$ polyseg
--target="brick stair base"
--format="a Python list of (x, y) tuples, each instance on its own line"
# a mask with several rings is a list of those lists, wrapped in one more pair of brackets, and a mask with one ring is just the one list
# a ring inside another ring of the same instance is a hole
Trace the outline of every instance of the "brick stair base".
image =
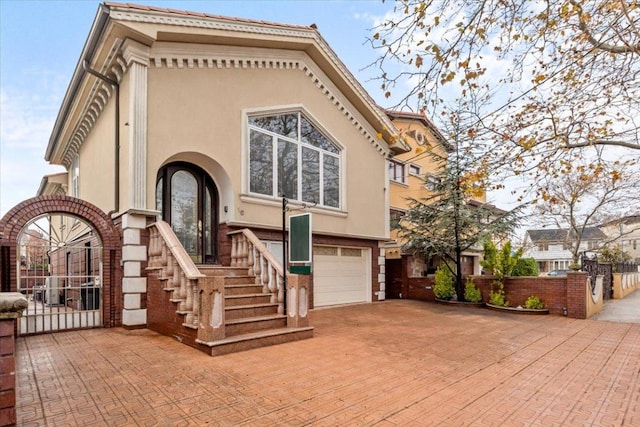
[(294, 341), (311, 338), (313, 337), (313, 327), (305, 327), (303, 328), (283, 328), (261, 331), (239, 335), (212, 342), (204, 342), (197, 340), (198, 345), (212, 356), (216, 356), (268, 346), (273, 345), (281, 344)]

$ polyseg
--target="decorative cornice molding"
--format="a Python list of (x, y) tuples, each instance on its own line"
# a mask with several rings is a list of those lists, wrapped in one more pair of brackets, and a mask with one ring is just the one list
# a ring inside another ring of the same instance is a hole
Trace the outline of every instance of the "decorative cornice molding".
[(127, 39), (122, 45), (122, 57), (126, 62), (126, 66), (129, 67), (135, 62), (147, 67), (149, 66), (149, 62), (150, 48), (147, 46), (133, 40)]
[(162, 11), (126, 10), (115, 8), (111, 8), (110, 15), (112, 19), (116, 20), (182, 27), (201, 28), (252, 34), (272, 35), (288, 37), (295, 37), (308, 38), (317, 33), (311, 28), (299, 26), (283, 25), (279, 25), (272, 23), (244, 20), (233, 20), (229, 18), (219, 17), (213, 17), (191, 16), (164, 12)]
[[(114, 92), (113, 87), (98, 79), (95, 79), (91, 87), (87, 101), (80, 116), (81, 118), (77, 123), (66, 145), (62, 159), (63, 166), (69, 169), (82, 144), (90, 132), (93, 126), (100, 116), (104, 108)], [(121, 39), (116, 39), (100, 71), (103, 74), (110, 74), (115, 76), (119, 83), (127, 70), (126, 61), (118, 54), (123, 43)]]

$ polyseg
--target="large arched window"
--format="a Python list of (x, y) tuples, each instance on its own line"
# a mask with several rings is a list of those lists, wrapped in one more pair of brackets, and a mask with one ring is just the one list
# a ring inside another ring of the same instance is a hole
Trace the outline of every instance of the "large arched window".
[(252, 193), (276, 197), (284, 196), (291, 200), (313, 203), (334, 208), (340, 208), (340, 149), (324, 135), (300, 112), (292, 112), (273, 115), (252, 116), (248, 118), (249, 136), (249, 191)]

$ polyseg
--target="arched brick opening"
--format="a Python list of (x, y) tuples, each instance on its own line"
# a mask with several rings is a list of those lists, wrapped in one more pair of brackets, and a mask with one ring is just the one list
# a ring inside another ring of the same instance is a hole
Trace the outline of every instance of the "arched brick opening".
[(92, 204), (80, 199), (66, 196), (40, 196), (23, 201), (8, 212), (0, 221), (0, 290), (13, 292), (17, 291), (17, 254), (18, 238), (21, 231), (30, 220), (48, 213), (60, 213), (73, 215), (82, 219), (92, 226), (100, 237), (103, 249), (102, 259), (104, 276), (103, 281), (103, 312), (104, 326), (109, 327), (121, 325), (122, 299), (121, 285), (122, 281), (122, 273), (120, 265), (122, 248), (121, 233), (107, 214)]

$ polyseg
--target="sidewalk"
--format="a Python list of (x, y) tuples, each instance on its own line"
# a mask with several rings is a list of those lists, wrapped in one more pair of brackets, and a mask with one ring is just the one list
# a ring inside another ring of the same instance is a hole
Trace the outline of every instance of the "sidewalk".
[(17, 342), (18, 418), (20, 426), (406, 426), (640, 426), (640, 325), (571, 319), (558, 316), (527, 316), (499, 313), (483, 309), (444, 306), (414, 301), (394, 301), (311, 311), (311, 320), (316, 329), (312, 339), (213, 358), (149, 330), (98, 329), (19, 338)]
[(640, 323), (640, 290), (637, 290), (632, 293), (623, 299), (614, 300), (610, 300), (605, 303), (602, 311), (596, 315), (591, 319), (615, 322), (636, 323)]

